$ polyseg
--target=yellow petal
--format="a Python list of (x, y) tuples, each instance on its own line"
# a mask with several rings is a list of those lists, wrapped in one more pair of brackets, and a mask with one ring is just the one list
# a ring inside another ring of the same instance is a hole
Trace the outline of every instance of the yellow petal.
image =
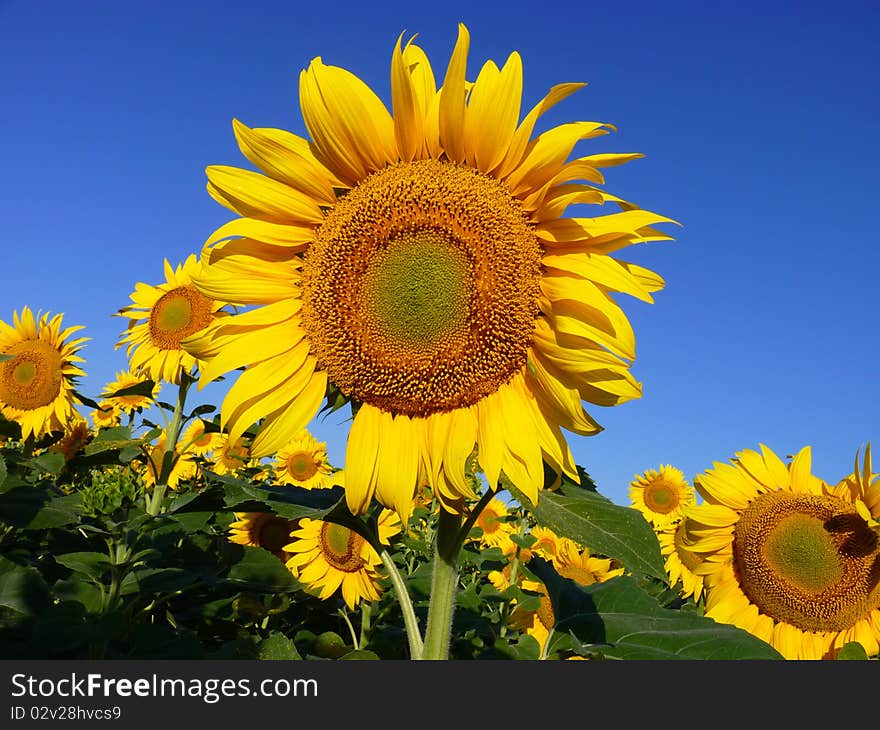
[(371, 173), (397, 161), (397, 154), (393, 121), (384, 105), (371, 89), (355, 75), (342, 68), (324, 65), (319, 57), (311, 62), (308, 69), (300, 74), (300, 101), (303, 118), (313, 140), (317, 158), (344, 181), (353, 185)]
[(577, 142), (607, 133), (609, 125), (596, 122), (574, 122), (557, 126), (540, 135), (530, 144), (522, 162), (505, 179), (513, 194), (518, 195), (539, 189), (548, 183), (563, 167)]
[(346, 476), (345, 495), (349, 510), (354, 514), (362, 514), (367, 511), (376, 489), (378, 472), (377, 465), (380, 442), (380, 410), (368, 404), (362, 404), (354, 417), (349, 432), (346, 450), (345, 465)]
[(396, 511), (404, 521), (408, 519), (417, 485), (418, 468), (421, 449), (419, 442), (419, 427), (408, 417), (404, 415), (393, 417), (390, 413), (382, 412), (379, 419), (379, 451), (377, 455), (377, 473), (376, 498), (381, 504)]
[(335, 178), (313, 155), (306, 140), (287, 131), (269, 128), (258, 128), (252, 129), (237, 120), (233, 120), (234, 131), (240, 149), (246, 158), (273, 179), (299, 190), (320, 204), (333, 205), (336, 201), (335, 187), (342, 187), (343, 183)]
[(205, 168), (209, 180), (208, 191), (219, 202), (240, 215), (270, 222), (300, 224), (319, 223), (323, 222), (323, 214), (315, 201), (305, 194), (289, 186), (258, 173), (228, 166), (215, 165)]
[(629, 265), (603, 254), (577, 253), (552, 253), (541, 259), (545, 266), (595, 282), (606, 289), (626, 293), (649, 303), (654, 302), (648, 290), (643, 284), (643, 279), (631, 273)]
[(464, 24), (459, 23), (457, 40), (449, 62), (440, 95), (439, 104), (439, 141), (449, 158), (455, 162), (465, 162), (465, 149), (464, 136), (466, 105), (466, 94), (465, 85), (467, 58), (469, 46), (469, 33)]
[(296, 433), (307, 425), (316, 414), (326, 394), (327, 374), (323, 371), (315, 371), (311, 379), (296, 399), (285, 408), (267, 416), (252, 444), (251, 453), (255, 458), (275, 453), (289, 441), (291, 435)]
[(391, 88), (394, 128), (398, 152), (401, 159), (407, 161), (422, 158), (425, 147), (425, 134), (424, 129), (428, 97), (424, 95), (424, 79), (414, 79), (408, 60), (412, 62), (413, 52), (409, 54), (409, 60), (401, 47), (401, 34), (392, 53), (391, 72)]
[(577, 390), (565, 387), (560, 381), (550, 375), (541, 363), (536, 359), (531, 359), (526, 370), (526, 380), (530, 389), (537, 395), (542, 411), (549, 412), (551, 419), (569, 431), (586, 436), (599, 433), (603, 429), (584, 411), (580, 396)]
[(504, 160), (495, 173), (499, 178), (503, 179), (512, 171), (519, 166), (528, 146), (538, 118), (555, 105), (576, 91), (585, 86), (585, 83), (563, 83), (552, 87), (542, 100), (532, 108), (520, 124), (514, 135)]
[(290, 247), (296, 250), (303, 250), (314, 238), (314, 227), (309, 225), (295, 225), (274, 223), (246, 218), (237, 218), (223, 225), (213, 232), (203, 244), (206, 248), (226, 239), (237, 237), (251, 238), (272, 245)]
[(519, 118), (522, 90), (522, 63), (519, 54), (514, 51), (500, 71), (491, 60), (486, 63), (477, 78), (471, 92), (466, 114), (465, 137), (465, 149), (468, 160), (473, 162), (480, 171), (491, 172), (501, 163), (508, 152)]

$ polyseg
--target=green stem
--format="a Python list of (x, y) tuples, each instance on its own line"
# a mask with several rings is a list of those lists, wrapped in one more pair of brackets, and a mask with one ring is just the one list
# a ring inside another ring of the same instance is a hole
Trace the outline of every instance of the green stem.
[(438, 517), (427, 627), (421, 659), (430, 660), (448, 659), (456, 590), (458, 581), (458, 559), (462, 544), (461, 533), (461, 516), (447, 512), (441, 508)]
[(359, 639), (345, 608), (341, 608), (338, 613), (342, 617), (348, 628), (353, 644), (353, 648), (357, 651), (360, 647)]
[(361, 609), (361, 615), (360, 636), (358, 646), (365, 646), (368, 644), (371, 622), (371, 604), (363, 600), (360, 607)]
[(383, 549), (379, 553), (383, 563), (390, 576), (394, 590), (401, 608), (409, 644), (411, 659), (422, 659), (423, 645), (420, 631), (411, 600), (404, 581), (399, 571), (387, 549)]
[(171, 422), (166, 430), (166, 441), (162, 464), (159, 476), (154, 486), (152, 498), (148, 503), (148, 513), (153, 516), (157, 516), (160, 512), (167, 489), (167, 482), (173, 468), (176, 445), (179, 437), (182, 423), (185, 403), (188, 389), (196, 381), (187, 373), (183, 371), (178, 388), (178, 396)]

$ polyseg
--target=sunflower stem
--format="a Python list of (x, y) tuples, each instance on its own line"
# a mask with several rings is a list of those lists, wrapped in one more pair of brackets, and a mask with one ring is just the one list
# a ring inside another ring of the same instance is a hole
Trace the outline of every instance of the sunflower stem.
[(450, 513), (441, 508), (439, 512), (435, 542), (435, 550), (426, 634), (421, 659), (430, 660), (441, 660), (448, 659), (451, 633), (459, 571), (458, 560), (463, 540), (461, 533), (462, 524), (460, 515)]
[(174, 465), (174, 455), (182, 424), (185, 403), (188, 390), (194, 381), (192, 377), (186, 372), (182, 372), (178, 389), (178, 396), (171, 421), (166, 430), (166, 441), (160, 473), (153, 490), (153, 496), (148, 505), (148, 513), (153, 516), (157, 516), (160, 512), (167, 488), (167, 483)]
[(390, 576), (395, 593), (401, 608), (409, 644), (411, 659), (422, 659), (423, 645), (420, 631), (411, 600), (402, 576), (387, 549), (382, 549), (379, 553), (383, 563)]

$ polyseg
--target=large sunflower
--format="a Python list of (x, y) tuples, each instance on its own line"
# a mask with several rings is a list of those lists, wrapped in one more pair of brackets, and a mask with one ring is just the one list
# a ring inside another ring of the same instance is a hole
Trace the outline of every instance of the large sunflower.
[[(371, 601), (379, 599), (381, 577), (377, 569), (382, 559), (364, 538), (347, 527), (332, 522), (302, 518), (297, 529), (290, 534), (292, 541), (283, 548), (292, 555), (286, 564), (294, 576), (312, 590), (322, 599), (328, 599), (339, 589), (347, 606), (353, 610), (362, 599)], [(401, 531), (401, 523), (397, 515), (389, 509), (383, 509), (379, 517), (378, 530), (380, 542), (387, 544), (394, 535)]]
[(175, 268), (165, 259), (164, 264), (165, 282), (156, 286), (138, 282), (131, 296), (132, 304), (120, 309), (116, 314), (130, 319), (126, 331), (120, 335), (116, 348), (125, 346), (131, 371), (148, 376), (151, 380), (179, 383), (182, 374), (190, 372), (197, 364), (196, 358), (181, 348), (181, 339), (201, 330), (213, 322), (221, 314), (220, 310), (227, 303), (219, 298), (207, 296), (193, 286), (192, 280), (202, 266), (197, 256), (193, 254)]
[[(422, 474), (446, 508), (457, 512), (474, 493), (465, 476), (465, 462), (474, 450), (492, 489), (502, 472), (534, 501), (544, 480), (542, 460), (577, 481), (577, 472), (561, 429), (591, 436), (601, 429), (583, 407), (584, 401), (608, 407), (641, 395), (629, 368), (636, 352), (632, 327), (612, 294), (621, 291), (648, 302), (664, 283), (658, 275), (609, 255), (635, 242), (670, 238), (650, 226), (668, 220), (599, 190), (600, 168), (627, 162), (640, 154), (599, 154), (568, 159), (578, 142), (607, 133), (613, 126), (599, 122), (569, 122), (532, 137), (538, 117), (584, 84), (558, 84), (520, 120), (523, 64), (515, 51), (501, 68), (488, 60), (471, 84), (465, 79), (470, 34), (459, 24), (458, 38), (440, 88), (424, 51), (412, 42), (397, 42), (391, 57), (391, 112), (356, 75), (315, 58), (300, 75), (299, 100), (310, 141), (279, 129), (251, 128), (236, 120), (232, 124), (241, 151), (262, 173), (224, 166), (208, 167), (208, 192), (240, 216), (209, 235), (203, 252), (204, 270), (193, 280), (203, 295), (253, 306), (182, 341), (204, 363), (201, 385), (234, 368), (245, 367), (223, 403), (222, 422), (234, 438), (262, 418), (252, 449), (259, 455), (273, 454), (317, 413), (331, 384), (356, 406), (346, 450), (346, 498), (351, 511), (363, 514), (373, 497), (407, 517)], [(619, 204), (621, 211), (599, 217), (561, 218), (570, 204)]]
[(25, 305), (20, 314), (13, 312), (13, 325), (0, 320), (0, 365), (0, 410), (5, 418), (20, 424), (23, 440), (32, 435), (36, 439), (47, 433), (64, 430), (70, 420), (77, 416), (74, 404), (74, 393), (76, 378), (85, 374), (76, 364), (85, 361), (75, 353), (88, 338), (69, 339), (72, 334), (84, 328), (78, 325), (62, 329), (63, 313), (50, 317), (49, 313), (35, 314)]
[(696, 574), (705, 576), (706, 614), (718, 621), (735, 624), (773, 645), (787, 659), (816, 659), (832, 657), (843, 644), (854, 640), (862, 644), (869, 655), (877, 654), (880, 635), (880, 553), (877, 533), (856, 506), (862, 495), (840, 494), (811, 473), (811, 450), (805, 446), (788, 465), (763, 444), (760, 451), (742, 450), (730, 464), (717, 463), (694, 480), (705, 502), (686, 511), (689, 548), (703, 560), (693, 568)]

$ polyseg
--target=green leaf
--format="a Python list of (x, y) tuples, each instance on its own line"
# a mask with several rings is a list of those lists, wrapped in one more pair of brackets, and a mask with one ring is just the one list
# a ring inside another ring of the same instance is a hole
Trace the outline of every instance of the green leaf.
[(0, 606), (5, 606), (25, 615), (34, 615), (47, 605), (49, 593), (47, 584), (40, 573), (36, 568), (18, 565), (5, 558), (0, 557)]
[(280, 632), (275, 631), (259, 644), (258, 653), (258, 659), (263, 660), (297, 660), (302, 659), (292, 640)]
[(299, 584), (278, 557), (260, 547), (232, 545), (229, 549), (236, 548), (237, 558), (228, 573), (227, 580), (233, 583), (268, 592), (283, 591), (291, 591), (300, 588)]
[(558, 575), (547, 561), (534, 558), (528, 565), (547, 587), (557, 621), (554, 634), (567, 641), (566, 635), (571, 635), (576, 653), (586, 656), (626, 659), (705, 659), (718, 660), (741, 659), (782, 659), (781, 655), (767, 643), (732, 625), (717, 623), (711, 619), (693, 613), (663, 608), (629, 576), (622, 576), (588, 586), (581, 586)]
[(103, 605), (103, 599), (100, 588), (93, 583), (84, 581), (76, 576), (67, 579), (56, 581), (52, 588), (55, 598), (61, 601), (75, 601), (83, 605), (88, 613), (99, 613)]
[(841, 660), (867, 660), (868, 658), (866, 651), (862, 644), (858, 642), (849, 642), (844, 644), (837, 654), (836, 659)]
[(651, 526), (637, 510), (617, 505), (601, 495), (563, 480), (563, 484), (557, 492), (541, 491), (537, 505), (532, 506), (528, 498), (511, 485), (506, 485), (517, 500), (530, 511), (539, 524), (552, 530), (560, 536), (569, 538), (594, 552), (618, 560), (630, 571), (652, 576), (667, 581), (664, 563), (657, 538)]
[(39, 530), (76, 523), (79, 519), (80, 494), (76, 494), (59, 497), (55, 497), (45, 490), (30, 486), (12, 488), (0, 494), (0, 521), (22, 529)]
[(2, 455), (0, 455), (0, 486), (1, 488), (6, 479), (7, 475), (7, 469), (5, 461)]
[(91, 408), (96, 409), (101, 409), (100, 405), (94, 400), (88, 397), (87, 397), (75, 390), (72, 393), (76, 400), (85, 405)]
[(59, 453), (50, 452), (42, 454), (34, 459), (32, 463), (38, 468), (54, 475), (59, 474), (63, 468), (65, 463), (65, 459), (63, 455)]
[(206, 415), (216, 411), (216, 406), (209, 404), (204, 404), (197, 407), (190, 413), (189, 418), (195, 418), (203, 416), (201, 415)]
[(153, 390), (155, 386), (155, 382), (149, 379), (139, 383), (121, 388), (113, 392), (102, 394), (101, 398), (106, 399), (115, 397), (134, 396), (140, 396), (152, 398)]
[(205, 471), (206, 478), (219, 483), (224, 491), (224, 506), (228, 509), (239, 511), (261, 511), (261, 505), (268, 507), (268, 511), (289, 519), (298, 519), (304, 517), (315, 519), (323, 519), (344, 501), (344, 491), (340, 486), (327, 489), (309, 489), (286, 485), (267, 489), (259, 487), (250, 482)]
[(92, 578), (99, 579), (110, 569), (111, 563), (109, 556), (103, 553), (93, 552), (75, 552), (55, 556), (56, 562), (74, 571), (88, 576)]

